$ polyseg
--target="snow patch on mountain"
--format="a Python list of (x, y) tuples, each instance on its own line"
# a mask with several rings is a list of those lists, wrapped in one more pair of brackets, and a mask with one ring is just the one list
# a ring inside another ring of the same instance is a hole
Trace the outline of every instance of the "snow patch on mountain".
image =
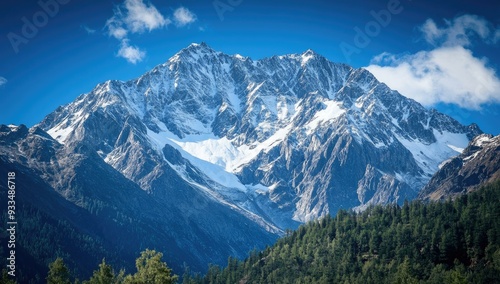
[(322, 122), (327, 122), (336, 118), (340, 116), (346, 112), (346, 110), (342, 108), (342, 103), (333, 101), (324, 101), (325, 109), (321, 110), (316, 113), (311, 121), (306, 124), (306, 133), (309, 135), (313, 133)]
[(396, 136), (400, 143), (404, 145), (412, 154), (420, 168), (428, 175), (431, 176), (439, 169), (442, 162), (461, 153), (469, 142), (466, 134), (460, 133), (453, 133), (446, 131), (438, 131), (434, 129), (433, 133), (437, 141), (430, 144), (417, 139), (410, 140), (397, 135)]

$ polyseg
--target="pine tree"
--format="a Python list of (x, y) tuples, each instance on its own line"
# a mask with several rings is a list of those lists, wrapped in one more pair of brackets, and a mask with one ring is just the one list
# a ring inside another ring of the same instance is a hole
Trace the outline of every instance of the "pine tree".
[(17, 282), (11, 278), (12, 277), (8, 275), (8, 273), (7, 269), (3, 269), (2, 272), (2, 276), (0, 280), (0, 284), (14, 284)]
[(163, 254), (154, 250), (147, 249), (141, 253), (141, 256), (136, 260), (136, 264), (137, 272), (133, 275), (128, 275), (125, 279), (125, 283), (134, 283), (169, 284), (177, 282), (178, 276), (171, 274), (172, 270), (168, 267), (166, 263), (161, 261)]
[(410, 267), (410, 262), (408, 258), (406, 257), (404, 261), (398, 267), (397, 271), (395, 275), (395, 280), (394, 278), (393, 283), (402, 284), (418, 284), (418, 279), (414, 278), (412, 275)]
[(116, 279), (115, 274), (112, 268), (109, 264), (106, 264), (105, 259), (103, 259), (101, 264), (99, 264), (99, 270), (94, 271), (93, 275), (90, 279), (89, 281), (86, 281), (83, 283), (88, 284), (106, 284), (117, 283)]
[(68, 269), (64, 263), (63, 259), (59, 257), (55, 260), (55, 261), (49, 264), (49, 270), (47, 278), (47, 284), (69, 284), (71, 283)]

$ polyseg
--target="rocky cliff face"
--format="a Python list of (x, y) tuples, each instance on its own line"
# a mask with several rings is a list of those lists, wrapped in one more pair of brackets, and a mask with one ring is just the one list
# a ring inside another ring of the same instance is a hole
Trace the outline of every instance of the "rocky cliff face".
[[(188, 257), (199, 261), (220, 263), (229, 254), (240, 256), (254, 246), (270, 242), (287, 228), (294, 228), (303, 222), (336, 212), (341, 208), (362, 209), (371, 204), (385, 204), (414, 198), (444, 161), (460, 153), (472, 138), (482, 132), (474, 125), (464, 126), (446, 115), (425, 108), (379, 82), (368, 71), (332, 62), (310, 50), (300, 54), (277, 56), (256, 61), (239, 55), (227, 55), (213, 50), (205, 44), (192, 44), (141, 77), (127, 82), (110, 81), (100, 84), (68, 105), (58, 108), (34, 128), (21, 130), (35, 133), (50, 145), (19, 147), (29, 142), (29, 135), (10, 146), (2, 154), (35, 171), (40, 178), (67, 200), (88, 210), (87, 198), (110, 207), (109, 215), (116, 210), (139, 218), (160, 236), (169, 235), (169, 246), (188, 251)], [(4, 125), (4, 142), (16, 131)]]
[(48, 116), (39, 126), (68, 148), (83, 145), (99, 154), (104, 161), (148, 192), (161, 195), (169, 181), (159, 181), (162, 172), (189, 184), (220, 202), (259, 222), (264, 227), (274, 232), (336, 211), (341, 208), (363, 208), (367, 205), (402, 201), (406, 198), (413, 198), (437, 170), (441, 162), (458, 154), (480, 130), (474, 125), (466, 127), (446, 115), (430, 110), (390, 89), (378, 81), (366, 70), (333, 63), (310, 50), (300, 54), (277, 56), (257, 61), (237, 55), (231, 56), (213, 50), (205, 44), (193, 44), (139, 78), (128, 82), (109, 81), (97, 86), (94, 90)]
[(500, 179), (500, 136), (495, 136), (484, 134), (478, 136), (472, 140), (467, 148), (458, 156), (447, 161), (422, 190), (419, 195), (419, 198), (430, 200), (440, 200), (452, 198), (458, 195), (472, 191), (479, 188), (480, 186)]

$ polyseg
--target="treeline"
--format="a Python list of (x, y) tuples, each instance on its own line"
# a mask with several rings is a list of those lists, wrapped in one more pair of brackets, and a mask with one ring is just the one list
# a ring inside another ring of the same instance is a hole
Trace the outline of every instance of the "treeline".
[(327, 217), (300, 227), (298, 230), (281, 239), (274, 245), (260, 252), (254, 251), (245, 261), (239, 261), (230, 257), (227, 267), (210, 266), (208, 273), (204, 276), (186, 273), (183, 278), (183, 283), (189, 284), (200, 283), (381, 283), (500, 283), (500, 181), (471, 194), (462, 196), (453, 201), (426, 204), (421, 201), (407, 202), (402, 206), (379, 206), (371, 208), (360, 214), (340, 210), (335, 217)]

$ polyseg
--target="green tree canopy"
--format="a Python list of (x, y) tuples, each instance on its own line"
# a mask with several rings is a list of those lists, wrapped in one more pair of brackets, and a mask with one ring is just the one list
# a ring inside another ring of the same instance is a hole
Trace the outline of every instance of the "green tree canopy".
[(125, 283), (130, 283), (165, 284), (169, 284), (177, 282), (178, 276), (176, 275), (172, 275), (172, 270), (168, 267), (166, 263), (161, 261), (163, 254), (154, 250), (147, 249), (141, 253), (141, 255), (136, 261), (136, 265), (137, 271), (134, 275), (130, 275), (125, 278)]
[(70, 275), (68, 269), (64, 263), (63, 259), (59, 257), (55, 260), (55, 261), (49, 264), (49, 270), (47, 278), (47, 284), (69, 284), (71, 283), (70, 279)]
[(93, 275), (90, 279), (89, 281), (85, 281), (84, 284), (107, 284), (118, 283), (114, 272), (112, 267), (108, 264), (107, 265), (104, 258), (101, 263), (98, 270), (94, 271)]
[(8, 273), (7, 269), (3, 269), (2, 272), (2, 276), (0, 280), (0, 284), (14, 284), (17, 282), (11, 278), (8, 274)]

